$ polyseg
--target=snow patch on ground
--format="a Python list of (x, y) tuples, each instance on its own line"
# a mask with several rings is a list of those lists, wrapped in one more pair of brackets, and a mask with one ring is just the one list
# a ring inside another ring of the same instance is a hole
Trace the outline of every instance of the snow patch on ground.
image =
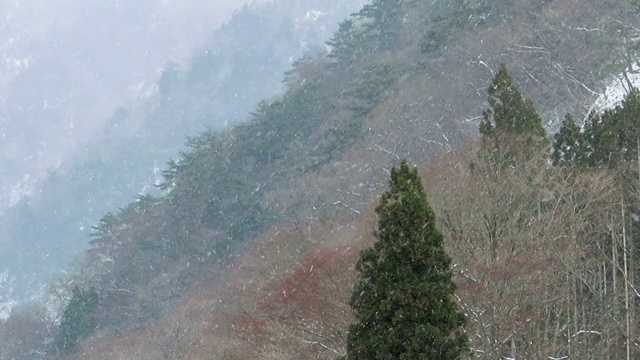
[(630, 90), (629, 83), (635, 88), (640, 88), (640, 67), (636, 62), (629, 71), (628, 69), (625, 77), (624, 73), (618, 74), (609, 82), (603, 94), (599, 96), (592, 108), (600, 111), (608, 109), (612, 109), (619, 105)]

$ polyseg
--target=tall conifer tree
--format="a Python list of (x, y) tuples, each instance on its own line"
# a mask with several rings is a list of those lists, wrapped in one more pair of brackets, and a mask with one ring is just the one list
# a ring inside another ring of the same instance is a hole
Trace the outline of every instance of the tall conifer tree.
[(362, 252), (357, 267), (361, 277), (354, 288), (350, 303), (357, 321), (349, 327), (346, 359), (399, 359), (444, 360), (461, 358), (468, 350), (468, 340), (462, 328), (466, 321), (466, 317), (459, 308), (454, 298), (455, 285), (452, 280), (451, 259), (444, 250), (442, 233), (436, 228), (436, 218), (428, 202), (416, 168), (412, 169), (404, 159), (399, 168), (394, 167), (391, 172), (390, 189), (382, 197), (376, 211), (379, 217), (379, 224), (374, 236), (378, 239), (372, 247)]
[[(575, 123), (571, 117), (566, 118), (559, 131), (554, 137), (554, 150), (552, 156), (554, 164), (573, 167), (617, 166), (624, 161), (637, 161), (640, 150), (640, 92), (633, 88), (620, 104), (614, 108), (605, 110), (600, 113), (592, 111), (587, 118), (582, 129)], [(636, 167), (634, 162), (632, 168)]]
[(551, 157), (553, 164), (572, 167), (588, 165), (588, 149), (579, 125), (575, 121), (571, 115), (567, 114), (563, 123), (559, 130), (554, 136), (553, 151)]
[(539, 153), (547, 148), (549, 144), (542, 119), (529, 99), (523, 97), (513, 82), (512, 78), (507, 69), (506, 64), (502, 63), (494, 77), (488, 89), (488, 100), (489, 108), (483, 112), (483, 117), (479, 129), (485, 148), (492, 154), (492, 158), (501, 165), (513, 165), (520, 160), (528, 158)]
[(81, 340), (93, 331), (97, 325), (92, 313), (98, 305), (99, 300), (99, 296), (94, 286), (86, 290), (81, 290), (76, 287), (72, 291), (72, 298), (63, 313), (60, 322), (58, 332), (54, 340), (54, 344), (58, 351), (63, 352), (69, 352), (73, 350)]

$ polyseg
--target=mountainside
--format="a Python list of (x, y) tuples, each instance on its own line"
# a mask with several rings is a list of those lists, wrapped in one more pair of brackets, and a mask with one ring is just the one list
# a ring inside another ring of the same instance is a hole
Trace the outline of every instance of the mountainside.
[[(0, 288), (0, 302), (20, 300), (41, 292), (42, 281), (33, 281), (45, 274), (59, 273), (61, 263), (66, 266), (76, 249), (60, 249), (59, 239), (76, 236), (70, 243), (86, 243), (84, 239), (78, 242), (77, 229), (88, 224), (68, 224), (62, 229), (40, 219), (45, 209), (30, 209), (28, 197), (37, 198), (42, 191), (42, 182), (49, 174), (68, 162), (78, 148), (86, 148), (81, 142), (92, 143), (107, 118), (117, 105), (134, 98), (144, 98), (153, 87), (165, 62), (170, 58), (176, 61), (185, 61), (193, 50), (210, 36), (243, 2), (228, 2), (205, 6), (196, 1), (162, 2), (139, 0), (125, 4), (119, 1), (19, 1), (7, 0), (0, 4), (0, 87), (0, 122), (3, 130), (0, 145), (0, 207), (1, 221), (0, 240), (3, 250), (0, 260), (0, 272), (6, 280)], [(55, 217), (60, 209), (52, 209), (45, 217)], [(99, 215), (89, 216), (93, 223)], [(97, 208), (101, 214), (106, 208)]]
[(2, 159), (0, 209), (15, 203), (26, 193), (31, 193), (40, 178), (70, 156), (78, 143), (89, 140), (116, 106), (132, 98), (141, 97), (154, 82), (167, 59), (182, 62), (245, 2), (229, 1), (206, 5), (196, 1), (153, 1), (141, 0), (124, 3), (120, 1), (70, 1), (54, 0), (45, 2), (7, 0), (0, 3), (0, 16), (3, 20), (0, 26), (0, 115), (3, 131), (0, 155)]
[[(91, 131), (85, 131), (84, 123), (75, 127), (87, 134), (78, 137), (56, 136), (56, 131), (30, 126), (30, 130), (57, 137), (66, 145), (70, 138), (75, 141), (74, 152), (63, 157), (55, 156), (59, 163), (38, 180), (35, 188), (4, 213), (0, 222), (0, 233), (4, 250), (0, 257), (0, 271), (7, 279), (0, 291), (0, 302), (21, 301), (40, 294), (53, 275), (59, 276), (78, 252), (86, 249), (91, 228), (104, 213), (116, 210), (137, 196), (154, 192), (165, 162), (183, 149), (184, 135), (193, 135), (207, 128), (218, 129), (237, 122), (245, 117), (259, 99), (280, 94), (283, 90), (282, 75), (291, 65), (292, 60), (317, 47), (322, 49), (324, 39), (330, 36), (338, 21), (358, 7), (358, 1), (309, 1), (287, 0), (263, 4), (254, 3), (237, 10), (230, 21), (200, 44), (191, 57), (177, 50), (170, 54), (150, 52), (147, 56), (137, 55), (144, 47), (134, 49), (123, 58), (133, 57), (130, 66), (135, 66), (140, 59), (150, 64), (140, 65), (156, 83), (114, 70), (122, 61), (103, 61), (104, 68), (95, 69), (69, 63), (70, 68), (83, 69), (93, 76), (110, 72), (119, 73), (108, 81), (137, 81), (135, 94), (119, 94), (120, 106), (109, 117), (98, 111), (91, 112)], [(198, 12), (196, 5), (182, 4), (151, 5), (156, 13), (139, 4), (119, 5), (114, 4), (100, 5), (131, 21), (123, 23), (136, 27), (146, 25), (145, 15), (155, 20), (153, 34), (165, 32), (176, 38), (198, 25), (199, 18), (207, 18), (208, 7)], [(79, 16), (67, 32), (82, 31), (82, 26), (89, 26), (90, 20), (101, 8), (88, 3), (75, 9), (70, 3), (68, 11), (84, 9), (90, 13)], [(161, 22), (161, 14), (178, 17), (183, 21), (193, 20), (188, 26), (174, 33), (170, 22)], [(119, 53), (108, 49), (126, 40), (112, 35), (102, 51), (114, 60)], [(59, 81), (79, 92), (89, 95), (69, 74)], [(203, 26), (189, 41), (194, 44), (208, 28)], [(124, 37), (131, 31), (124, 24), (118, 35)], [(63, 90), (44, 86), (43, 90), (64, 94)], [(79, 103), (83, 106), (98, 105), (87, 98)], [(87, 80), (87, 86), (101, 88), (99, 83)], [(35, 142), (39, 134), (24, 135)], [(39, 166), (43, 163), (34, 157), (32, 165)], [(43, 71), (33, 79), (51, 75)], [(101, 96), (107, 97), (110, 90), (105, 88)], [(126, 42), (124, 46), (135, 47), (135, 42)], [(58, 13), (45, 7), (39, 11)], [(47, 150), (44, 155), (54, 155), (55, 151)], [(30, 91), (26, 83), (21, 81), (25, 91)], [(28, 171), (12, 169), (12, 174)], [(64, 61), (50, 56), (49, 61)], [(222, 15), (220, 11), (211, 21)], [(18, 93), (9, 91), (18, 99)], [(18, 106), (14, 100), (9, 105)], [(56, 147), (53, 142), (46, 145)]]
[[(82, 264), (67, 285), (55, 288), (65, 310), (55, 327), (41, 325), (41, 317), (15, 315), (54, 343), (33, 340), (42, 351), (69, 359), (133, 358), (326, 359), (344, 354), (345, 334), (350, 317), (348, 293), (355, 280), (354, 266), (358, 251), (371, 243), (374, 226), (373, 204), (384, 189), (390, 167), (404, 158), (426, 166), (424, 178), (455, 264), (459, 301), (471, 321), (467, 330), (475, 357), (569, 358), (585, 356), (597, 350), (599, 355), (631, 353), (632, 320), (636, 305), (628, 286), (637, 269), (628, 263), (627, 233), (638, 226), (633, 219), (637, 200), (618, 179), (633, 178), (633, 140), (618, 154), (604, 139), (616, 130), (622, 138), (634, 116), (606, 113), (584, 129), (585, 150), (563, 166), (551, 167), (549, 159), (497, 151), (482, 156), (488, 142), (475, 143), (478, 122), (487, 120), (487, 89), (500, 63), (507, 63), (515, 84), (539, 111), (549, 129), (556, 129), (567, 112), (583, 120), (610, 79), (627, 68), (631, 72), (637, 55), (638, 6), (627, 1), (432, 1), (376, 0), (343, 22), (328, 42), (329, 52), (319, 49), (299, 58), (284, 78), (285, 94), (259, 101), (248, 120), (227, 128), (207, 130), (187, 140), (187, 149), (162, 169), (161, 194), (143, 197), (99, 221)], [(230, 73), (220, 62), (198, 67), (208, 56), (207, 50), (190, 65), (200, 72), (180, 71), (169, 64), (159, 82), (161, 115), (182, 113), (189, 122), (218, 111), (214, 102), (198, 108), (201, 97), (217, 90), (200, 81)], [(609, 153), (631, 161), (615, 163), (603, 160)], [(140, 133), (153, 137), (172, 131), (153, 132), (153, 125)], [(520, 151), (521, 142), (507, 137), (507, 144)], [(582, 172), (581, 156), (589, 158), (588, 171)], [(194, 106), (172, 107), (175, 100)], [(230, 99), (220, 98), (222, 112)], [(499, 154), (506, 165), (493, 163)]]

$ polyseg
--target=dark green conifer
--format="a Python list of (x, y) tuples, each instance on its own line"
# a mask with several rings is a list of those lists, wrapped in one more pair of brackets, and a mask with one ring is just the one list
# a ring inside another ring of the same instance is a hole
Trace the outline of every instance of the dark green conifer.
[(640, 150), (640, 92), (636, 89), (632, 89), (625, 97), (621, 105), (614, 110), (614, 115), (615, 119), (612, 121), (617, 137), (617, 142), (621, 153), (619, 158), (626, 160), (636, 160)]
[(348, 64), (356, 58), (358, 50), (357, 51), (358, 42), (360, 39), (361, 33), (357, 28), (353, 19), (347, 19), (340, 23), (338, 29), (330, 40), (325, 43), (332, 49), (328, 56), (329, 57), (335, 59), (338, 63)]
[(542, 120), (531, 101), (523, 97), (513, 82), (512, 78), (507, 69), (506, 64), (502, 63), (494, 77), (488, 89), (488, 98), (489, 108), (483, 112), (483, 117), (479, 129), (485, 147), (493, 156), (494, 162), (498, 162), (502, 165), (513, 165), (524, 158), (528, 158), (546, 149), (549, 143)]
[(375, 236), (377, 240), (372, 247), (363, 251), (357, 264), (360, 278), (354, 288), (350, 303), (357, 321), (349, 327), (346, 359), (400, 359), (407, 360), (416, 359), (439, 360), (458, 359), (468, 352), (468, 340), (462, 328), (466, 321), (466, 316), (459, 308), (454, 297), (455, 285), (452, 280), (451, 259), (444, 250), (442, 233), (436, 228), (436, 218), (428, 202), (416, 168), (412, 169), (404, 159), (400, 167), (392, 169), (390, 188), (382, 197), (376, 211), (379, 217), (379, 224)]
[(588, 166), (596, 166), (603, 163), (607, 163), (616, 147), (613, 140), (611, 131), (607, 130), (607, 127), (603, 121), (603, 117), (598, 113), (592, 110), (589, 114), (586, 120), (582, 131), (582, 135), (587, 152), (588, 160), (587, 162)]
[(61, 352), (69, 352), (73, 350), (81, 340), (93, 331), (97, 325), (93, 313), (98, 305), (99, 298), (96, 290), (93, 286), (85, 291), (76, 287), (72, 291), (72, 297), (64, 312), (60, 321), (58, 332), (54, 340), (55, 347)]
[(553, 161), (556, 161), (556, 152), (563, 153), (564, 161), (559, 162), (566, 166), (602, 166), (614, 167), (625, 161), (636, 161), (640, 152), (640, 93), (634, 89), (625, 96), (621, 104), (612, 109), (608, 109), (601, 113), (592, 111), (586, 120), (582, 131), (578, 134), (571, 136), (580, 138), (580, 145), (572, 151), (563, 152), (562, 147), (566, 147), (571, 140), (567, 140), (568, 132), (575, 133), (577, 125), (564, 124), (559, 133), (555, 136)]
[(372, 43), (367, 45), (371, 48), (368, 50), (391, 50), (395, 48), (396, 44), (396, 35), (399, 27), (404, 16), (403, 5), (403, 0), (374, 0), (369, 4), (365, 4), (361, 10), (356, 15), (361, 19), (367, 20), (363, 24), (368, 33), (368, 40)]
[(563, 123), (558, 132), (554, 135), (554, 139), (552, 156), (552, 163), (555, 165), (567, 166), (571, 167), (587, 165), (588, 161), (588, 154), (585, 140), (580, 128), (570, 114), (567, 114)]

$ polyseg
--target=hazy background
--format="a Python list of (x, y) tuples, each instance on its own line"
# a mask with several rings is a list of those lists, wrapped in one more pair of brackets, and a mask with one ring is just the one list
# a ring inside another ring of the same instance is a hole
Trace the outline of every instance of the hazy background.
[(50, 1), (7, 1), (0, 5), (0, 176), (0, 315), (16, 303), (40, 295), (54, 278), (62, 278), (77, 254), (87, 247), (92, 226), (109, 211), (116, 211), (138, 195), (154, 193), (166, 163), (183, 149), (186, 137), (210, 128), (218, 128), (246, 119), (259, 100), (277, 95), (283, 91), (283, 74), (304, 53), (322, 51), (340, 21), (361, 7), (365, 1), (339, 0), (212, 1), (192, 0), (176, 1), (54, 0)]
[(0, 209), (17, 202), (21, 195), (32, 190), (36, 180), (67, 157), (79, 141), (91, 137), (117, 106), (127, 99), (143, 96), (158, 77), (164, 63), (170, 59), (177, 62), (186, 60), (194, 47), (204, 41), (246, 1), (241, 0), (213, 1), (191, 0), (142, 0), (130, 1), (108, 0), (53, 0), (43, 1), (7, 0), (0, 4), (0, 159), (0, 187), (5, 190), (0, 195)]

